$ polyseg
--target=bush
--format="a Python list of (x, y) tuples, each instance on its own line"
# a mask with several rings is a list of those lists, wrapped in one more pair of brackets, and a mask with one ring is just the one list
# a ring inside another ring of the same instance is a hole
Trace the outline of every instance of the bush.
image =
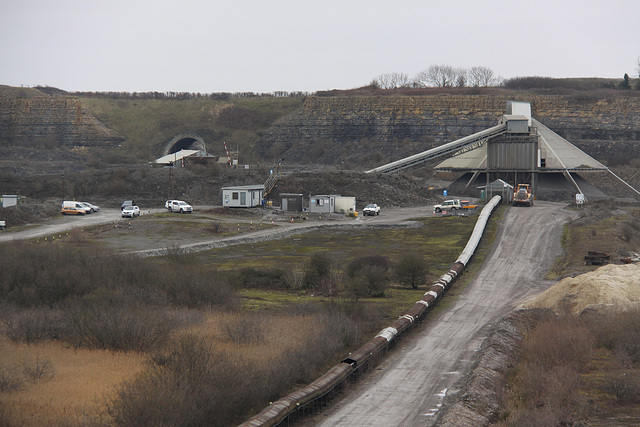
[(80, 347), (121, 351), (147, 351), (163, 344), (169, 337), (175, 326), (166, 310), (157, 308), (141, 307), (136, 307), (124, 300), (119, 304), (111, 301), (101, 301), (97, 299), (89, 299), (70, 304), (64, 309), (65, 340), (75, 347)]
[(16, 391), (22, 388), (24, 384), (24, 379), (13, 371), (5, 368), (0, 367), (0, 392), (7, 393)]
[(275, 268), (259, 268), (247, 267), (241, 269), (236, 280), (237, 285), (244, 288), (260, 288), (264, 289), (285, 288), (285, 274), (283, 270)]
[(574, 420), (583, 418), (588, 412), (589, 408), (586, 397), (579, 392), (582, 385), (580, 371), (589, 364), (594, 347), (594, 341), (587, 327), (576, 319), (565, 317), (558, 317), (538, 324), (522, 342), (522, 353), (516, 376), (516, 390), (519, 409), (509, 416), (509, 425), (538, 425), (543, 422), (547, 425), (570, 425)]
[(303, 288), (304, 284), (304, 274), (300, 270), (293, 268), (285, 271), (283, 279), (288, 289), (293, 290), (297, 290)]
[(41, 309), (13, 310), (3, 318), (6, 329), (5, 335), (13, 341), (18, 342), (33, 343), (49, 339), (53, 339), (60, 336), (62, 329), (61, 316), (59, 310), (40, 308)]
[(596, 335), (598, 345), (613, 351), (617, 354), (618, 360), (628, 360), (632, 364), (636, 364), (640, 363), (640, 310), (636, 309), (623, 312), (610, 313), (602, 316), (598, 316), (590, 320), (590, 324)]
[(395, 274), (398, 281), (401, 284), (415, 289), (426, 283), (427, 265), (423, 256), (414, 252), (403, 255), (399, 258), (395, 266)]
[(240, 414), (248, 409), (247, 402), (255, 396), (250, 388), (253, 384), (246, 387), (241, 385), (251, 383), (244, 367), (232, 361), (230, 357), (222, 353), (215, 352), (213, 348), (202, 341), (192, 337), (185, 337), (170, 347), (153, 355), (149, 368), (135, 380), (126, 383), (118, 390), (116, 399), (109, 403), (107, 411), (114, 424), (119, 426), (146, 425), (198, 425), (225, 426), (230, 424), (234, 415)]
[(304, 283), (307, 288), (315, 288), (320, 284), (321, 280), (329, 277), (332, 271), (333, 262), (329, 254), (323, 252), (319, 252), (312, 255), (308, 260), (305, 266), (304, 273)]
[(262, 329), (262, 320), (254, 316), (250, 316), (242, 315), (242, 316), (227, 320), (223, 323), (221, 327), (227, 337), (235, 344), (256, 344), (262, 342), (264, 339), (264, 333)]
[(166, 293), (170, 303), (176, 306), (180, 306), (190, 308), (208, 308), (231, 309), (235, 308), (237, 304), (237, 295), (227, 281), (220, 278), (218, 274), (214, 273), (210, 273), (198, 268), (190, 267), (190, 268), (171, 270), (164, 270), (162, 273), (163, 277), (162, 282), (158, 285), (159, 289)]
[(523, 343), (523, 358), (527, 363), (548, 368), (568, 365), (577, 370), (582, 370), (586, 368), (591, 359), (595, 345), (595, 341), (589, 329), (584, 324), (570, 317), (561, 317), (548, 321), (544, 321), (536, 327)]
[(640, 403), (640, 374), (636, 372), (630, 371), (616, 374), (616, 375), (607, 379), (604, 388), (605, 391), (614, 395), (618, 403), (623, 404), (636, 404)]
[(52, 379), (55, 375), (55, 370), (50, 361), (46, 360), (42, 361), (37, 357), (35, 361), (26, 361), (22, 363), (22, 369), (24, 376), (28, 379), (33, 382), (37, 382), (44, 381)]
[(369, 296), (380, 297), (384, 296), (387, 283), (390, 280), (388, 274), (391, 264), (388, 258), (380, 255), (372, 255), (358, 258), (352, 261), (347, 266), (346, 271), (349, 279), (347, 283), (347, 289), (356, 299)]

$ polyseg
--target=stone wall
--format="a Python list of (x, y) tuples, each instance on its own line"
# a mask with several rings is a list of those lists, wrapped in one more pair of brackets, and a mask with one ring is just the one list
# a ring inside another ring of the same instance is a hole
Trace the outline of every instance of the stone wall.
[[(365, 157), (372, 151), (376, 151), (389, 158), (413, 154), (496, 125), (499, 117), (505, 113), (507, 100), (530, 102), (533, 116), (553, 130), (578, 146), (589, 146), (594, 141), (613, 141), (616, 146), (627, 145), (634, 150), (640, 140), (640, 97), (620, 97), (600, 98), (589, 95), (510, 96), (482, 95), (434, 95), (430, 96), (396, 96), (308, 97), (302, 108), (286, 117), (269, 130), (260, 141), (260, 148), (263, 155), (301, 157), (314, 151), (314, 146), (319, 144), (334, 148), (337, 143), (350, 145), (350, 151)], [(350, 153), (342, 150), (341, 158), (348, 157)], [(324, 151), (321, 156), (327, 157)]]
[(102, 146), (120, 143), (123, 139), (120, 135), (104, 126), (76, 99), (60, 97), (36, 97), (26, 98), (0, 97), (0, 144), (6, 145), (10, 144), (31, 143), (40, 139), (49, 139), (60, 145), (71, 146)]

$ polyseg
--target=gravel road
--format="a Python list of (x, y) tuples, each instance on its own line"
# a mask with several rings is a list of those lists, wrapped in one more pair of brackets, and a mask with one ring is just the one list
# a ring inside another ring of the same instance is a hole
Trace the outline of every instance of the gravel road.
[[(54, 236), (58, 234), (63, 233), (75, 228), (82, 228), (107, 223), (114, 222), (122, 220), (120, 209), (103, 209), (97, 212), (81, 216), (60, 215), (60, 216), (38, 224), (32, 224), (27, 226), (19, 227), (15, 229), (9, 228), (0, 233), (0, 242), (15, 240), (30, 239), (41, 237)], [(143, 210), (143, 215), (160, 212), (164, 212), (164, 209)]]
[(542, 278), (556, 257), (561, 254), (560, 238), (563, 224), (573, 216), (562, 204), (537, 201), (534, 207), (509, 208), (500, 226), (494, 248), (478, 275), (450, 309), (431, 320), (409, 338), (401, 342), (385, 361), (360, 382), (342, 400), (322, 411), (311, 419), (303, 421), (302, 425), (338, 426), (429, 426), (434, 424), (445, 395), (449, 393), (467, 369), (492, 323), (508, 312), (521, 300), (545, 289), (553, 283)]
[[(293, 234), (307, 232), (315, 229), (329, 227), (349, 227), (370, 226), (374, 227), (389, 226), (412, 226), (411, 218), (423, 217), (432, 214), (433, 206), (384, 209), (379, 216), (360, 217), (355, 219), (342, 215), (325, 216), (321, 219), (313, 219), (306, 221), (289, 222), (290, 216), (286, 214), (276, 215), (270, 210), (264, 210), (265, 218), (276, 220), (278, 227), (246, 232), (227, 237), (209, 236), (203, 237), (187, 242), (182, 242), (178, 245), (186, 251), (199, 251), (217, 247), (229, 246), (238, 244), (283, 238)], [(42, 223), (7, 230), (0, 232), (0, 242), (52, 236), (67, 232), (75, 228), (85, 228), (101, 224), (114, 223), (121, 221), (130, 222), (132, 219), (122, 219), (120, 209), (100, 209), (102, 211), (83, 216), (72, 216), (62, 215)], [(154, 256), (166, 250), (167, 244), (167, 236), (160, 232), (157, 236), (146, 235), (144, 239), (138, 239), (135, 244), (136, 249), (128, 252), (135, 252), (145, 256)], [(213, 206), (194, 206), (194, 213), (189, 218), (197, 218), (200, 212), (204, 212)], [(256, 218), (241, 218), (230, 216), (227, 221), (231, 223), (256, 221)], [(142, 215), (147, 215), (167, 212), (163, 209), (143, 210)], [(126, 235), (120, 239), (127, 240)], [(181, 217), (176, 213), (176, 218)]]

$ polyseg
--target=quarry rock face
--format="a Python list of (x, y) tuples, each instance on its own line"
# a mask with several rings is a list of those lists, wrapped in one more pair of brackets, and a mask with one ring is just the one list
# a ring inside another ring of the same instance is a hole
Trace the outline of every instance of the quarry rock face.
[[(606, 160), (608, 156), (627, 158), (636, 157), (640, 140), (640, 97), (585, 92), (572, 95), (456, 95), (447, 94), (410, 96), (401, 95), (379, 96), (308, 96), (302, 107), (278, 121), (263, 134), (257, 145), (258, 154), (265, 159), (285, 157), (293, 162), (374, 166), (414, 154), (494, 126), (505, 111), (507, 100), (530, 102), (534, 117), (593, 157)], [(83, 104), (81, 98), (50, 96), (20, 97), (0, 96), (0, 145), (47, 139), (64, 146), (107, 146), (121, 143), (126, 137), (104, 126)]]
[(98, 121), (78, 99), (58, 97), (43, 97), (26, 98), (0, 97), (0, 144), (9, 142), (18, 143), (29, 140), (48, 139), (53, 140), (57, 144), (71, 147), (78, 146), (107, 146), (120, 143), (124, 138)]
[(308, 97), (302, 108), (282, 119), (263, 136), (259, 145), (264, 156), (282, 154), (290, 158), (299, 159), (311, 152), (320, 159), (337, 144), (348, 146), (340, 156), (347, 158), (355, 152), (365, 159), (373, 152), (380, 152), (373, 163), (390, 160), (417, 153), (449, 141), (472, 134), (496, 125), (499, 117), (505, 113), (507, 100), (531, 102), (532, 116), (589, 154), (606, 154), (614, 144), (619, 154), (635, 152), (640, 141), (640, 97), (600, 97), (590, 94), (580, 95), (538, 95), (534, 96), (460, 95)]

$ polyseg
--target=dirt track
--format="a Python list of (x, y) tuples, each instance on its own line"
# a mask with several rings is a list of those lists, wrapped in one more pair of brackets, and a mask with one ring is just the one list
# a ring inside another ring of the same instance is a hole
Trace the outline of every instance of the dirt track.
[(506, 212), (496, 240), (496, 245), (479, 274), (447, 312), (434, 319), (404, 342), (373, 372), (355, 387), (343, 400), (323, 411), (312, 419), (304, 421), (303, 425), (340, 426), (428, 426), (434, 424), (445, 395), (449, 393), (467, 369), (492, 323), (511, 310), (514, 305), (525, 297), (540, 292), (552, 284), (542, 278), (556, 256), (561, 254), (560, 237), (562, 224), (570, 218), (572, 213), (564, 209), (564, 204), (537, 202), (533, 208), (511, 208)]
[[(411, 225), (409, 219), (431, 215), (433, 210), (432, 206), (384, 209), (379, 216), (352, 218), (342, 215), (314, 217), (304, 221), (297, 217), (295, 222), (290, 222), (291, 215), (277, 214), (272, 210), (259, 209), (255, 216), (215, 216), (216, 221), (229, 224), (244, 223), (257, 223), (262, 216), (266, 223), (273, 220), (276, 226), (246, 231), (228, 236), (221, 236), (189, 233), (185, 228), (182, 232), (180, 221), (204, 221), (211, 220), (212, 216), (207, 213), (211, 206), (202, 207), (196, 206), (193, 215), (172, 214), (169, 218), (164, 218), (154, 226), (143, 227), (143, 221), (154, 221), (152, 214), (165, 213), (164, 209), (143, 210), (143, 219), (121, 219), (120, 209), (104, 209), (99, 212), (84, 216), (60, 216), (43, 223), (7, 230), (0, 234), (0, 242), (52, 236), (67, 232), (74, 228), (88, 228), (103, 224), (132, 224), (131, 229), (141, 228), (137, 233), (133, 230), (115, 233), (101, 233), (93, 238), (99, 239), (106, 245), (122, 251), (139, 253), (144, 256), (157, 255), (169, 247), (178, 246), (188, 251), (198, 251), (216, 247), (227, 246), (255, 241), (278, 239), (292, 234), (304, 232), (323, 227), (392, 226)], [(166, 222), (171, 222), (175, 233), (168, 237), (166, 232), (169, 228)]]

